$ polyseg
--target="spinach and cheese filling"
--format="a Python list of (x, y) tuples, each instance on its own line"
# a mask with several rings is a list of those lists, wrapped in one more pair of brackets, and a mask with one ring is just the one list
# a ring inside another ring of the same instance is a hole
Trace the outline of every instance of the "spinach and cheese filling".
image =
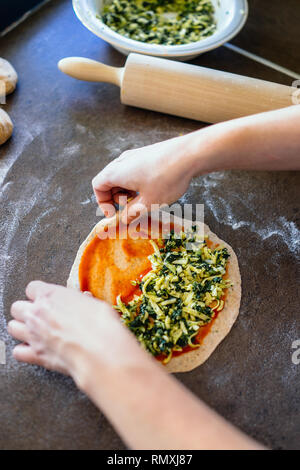
[(134, 334), (145, 349), (155, 356), (161, 356), (165, 364), (171, 359), (173, 352), (182, 352), (186, 347), (195, 348), (200, 347), (198, 337), (201, 327), (208, 325), (223, 308), (225, 291), (231, 284), (230, 280), (224, 278), (229, 255), (228, 250), (220, 246), (210, 249), (208, 240), (200, 238), (194, 226), (190, 233), (176, 233), (172, 231), (167, 239), (155, 241), (149, 240), (153, 247), (154, 253), (148, 257), (151, 263), (151, 270), (144, 275), (140, 283), (136, 281), (132, 281), (133, 286), (139, 287), (139, 295), (134, 295), (133, 299), (125, 305), (120, 294), (117, 298), (117, 303), (115, 307), (121, 314), (121, 319)]
[(173, 0), (169, 1), (163, 0), (150, 0), (146, 1), (138, 0), (113, 0), (105, 2), (102, 14), (97, 16), (109, 27), (120, 34), (133, 40), (155, 44), (166, 45), (181, 45), (198, 41), (211, 35), (216, 31), (216, 22), (214, 16), (214, 8), (210, 0)]

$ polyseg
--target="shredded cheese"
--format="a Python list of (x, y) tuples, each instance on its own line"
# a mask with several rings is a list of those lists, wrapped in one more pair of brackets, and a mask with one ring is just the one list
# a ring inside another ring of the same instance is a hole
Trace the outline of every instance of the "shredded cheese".
[(197, 338), (200, 328), (210, 323), (218, 312), (224, 308), (224, 294), (227, 288), (232, 285), (229, 279), (224, 279), (229, 255), (227, 249), (220, 247), (213, 249), (208, 247), (205, 239), (200, 239), (195, 226), (190, 234), (171, 232), (168, 239), (156, 243), (150, 239), (154, 252), (149, 257), (152, 268), (142, 279), (140, 283), (142, 294), (134, 296), (133, 300), (127, 304), (123, 303), (119, 294), (115, 308), (121, 313), (121, 319), (136, 336), (144, 348), (155, 356), (163, 355), (165, 363), (172, 358), (173, 351), (181, 351), (186, 347), (196, 348), (200, 346)]

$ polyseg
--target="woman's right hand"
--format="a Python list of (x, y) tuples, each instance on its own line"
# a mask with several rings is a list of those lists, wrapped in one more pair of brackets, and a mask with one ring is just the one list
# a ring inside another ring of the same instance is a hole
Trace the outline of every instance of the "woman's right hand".
[(209, 126), (196, 132), (137, 149), (127, 151), (109, 164), (93, 179), (93, 187), (98, 203), (107, 217), (115, 214), (114, 203), (119, 203), (120, 196), (133, 197), (122, 213), (124, 223), (129, 222), (136, 217), (138, 213), (150, 209), (151, 204), (171, 204), (183, 195), (187, 189), (193, 176), (215, 171), (232, 169), (243, 170), (298, 170), (300, 166), (298, 129), (300, 120), (300, 105), (274, 111), (263, 113)]
[(187, 189), (193, 174), (193, 165), (190, 165), (188, 160), (191, 155), (188, 136), (182, 136), (144, 147), (127, 151), (107, 165), (93, 180), (93, 188), (99, 205), (107, 217), (114, 215), (114, 203), (120, 204), (120, 195), (134, 198), (126, 205), (127, 210), (122, 212), (123, 222), (131, 222), (138, 214), (150, 209), (151, 204), (168, 204), (172, 203), (181, 197)]

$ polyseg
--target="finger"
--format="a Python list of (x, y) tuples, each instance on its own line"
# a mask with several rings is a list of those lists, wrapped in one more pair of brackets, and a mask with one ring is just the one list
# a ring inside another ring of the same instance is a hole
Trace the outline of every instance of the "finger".
[(124, 197), (126, 197), (126, 201), (127, 199), (127, 193), (126, 189), (125, 189), (121, 187), (116, 186), (111, 189), (112, 198), (114, 202), (118, 204), (119, 199), (120, 195)]
[(98, 204), (102, 211), (106, 218), (107, 217), (111, 217), (115, 214), (115, 210), (113, 197), (112, 192), (111, 190), (107, 191), (100, 191), (93, 187), (93, 190)]
[(29, 332), (27, 326), (22, 322), (15, 320), (13, 320), (8, 323), (8, 327), (7, 327), (9, 334), (13, 336), (16, 339), (23, 342), (28, 343), (30, 338)]
[(24, 344), (18, 344), (13, 350), (13, 356), (17, 361), (24, 362), (35, 365), (38, 365), (50, 370), (55, 370), (59, 372), (64, 374), (69, 375), (67, 370), (62, 366), (57, 366), (55, 367), (51, 366), (49, 362), (35, 352), (31, 346)]
[(13, 350), (13, 356), (15, 359), (19, 361), (37, 365), (44, 366), (44, 364), (43, 359), (39, 356), (37, 354), (32, 348), (31, 346), (23, 344), (18, 344)]
[(112, 182), (112, 178), (108, 176), (108, 172), (106, 171), (107, 167), (99, 173), (93, 178), (92, 183), (93, 189), (98, 191), (101, 192), (106, 193), (110, 192), (113, 187), (117, 186), (117, 185), (113, 180)]
[(17, 301), (12, 304), (11, 309), (11, 314), (16, 320), (20, 321), (25, 322), (26, 316), (27, 313), (31, 310), (32, 304), (30, 301)]
[(111, 181), (110, 180), (107, 176), (107, 172), (103, 169), (92, 181), (92, 185), (98, 204), (101, 206), (102, 203), (109, 203), (113, 204), (112, 189), (117, 185)]
[(26, 289), (26, 293), (27, 297), (31, 300), (35, 300), (37, 298), (42, 296), (46, 296), (53, 292), (53, 291), (60, 286), (58, 286), (54, 284), (44, 283), (46, 282), (36, 280), (38, 281), (33, 281), (28, 284)]
[(113, 202), (103, 203), (104, 202), (100, 203), (98, 203), (101, 210), (103, 214), (106, 218), (110, 218), (114, 216), (116, 212), (116, 209)]
[(116, 193), (123, 192), (125, 193), (127, 191), (123, 188), (118, 186), (116, 186), (112, 188), (111, 191), (113, 197)]
[[(113, 205), (115, 201), (114, 196), (117, 193), (122, 192), (126, 194), (127, 192), (126, 188), (123, 188), (118, 185), (117, 171), (112, 172), (110, 168), (110, 170), (106, 169), (111, 167), (108, 165), (105, 169), (100, 172), (92, 181), (93, 190), (95, 194), (98, 204), (104, 212), (103, 204), (111, 204)], [(112, 216), (113, 214), (109, 215)]]
[(97, 203), (100, 205), (105, 203), (109, 204), (113, 204), (113, 198), (111, 190), (107, 191), (100, 191), (95, 188), (93, 188), (94, 193), (96, 197)]
[(137, 193), (134, 191), (129, 190), (127, 191), (123, 189), (120, 189), (119, 191), (113, 194), (113, 198), (115, 203), (122, 207), (126, 206), (133, 198), (137, 196)]
[(134, 220), (141, 215), (147, 213), (149, 207), (143, 202), (142, 198), (138, 196), (138, 197), (134, 198), (123, 210), (121, 214), (121, 219), (122, 223), (127, 224), (128, 224)]

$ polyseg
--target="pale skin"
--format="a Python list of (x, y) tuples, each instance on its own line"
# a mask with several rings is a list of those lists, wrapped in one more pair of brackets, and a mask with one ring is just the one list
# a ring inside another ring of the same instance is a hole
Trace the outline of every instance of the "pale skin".
[[(26, 293), (28, 300), (15, 302), (11, 308), (12, 319), (8, 325), (8, 331), (21, 343), (14, 348), (14, 356), (17, 360), (38, 365), (70, 375), (76, 383), (106, 415), (128, 446), (135, 449), (264, 449), (261, 445), (251, 439), (218, 415), (164, 371), (163, 366), (142, 350), (132, 335), (121, 323), (116, 312), (106, 303), (74, 290), (34, 280), (27, 286)], [(190, 134), (142, 148), (125, 152), (100, 172), (93, 180), (93, 186), (99, 206), (110, 216), (113, 210), (107, 204), (119, 201), (119, 196), (124, 194), (134, 197), (128, 205), (127, 221), (153, 203), (170, 204), (182, 196), (194, 176), (212, 171), (232, 169), (261, 170), (300, 170), (300, 105), (285, 109), (215, 125)]]

